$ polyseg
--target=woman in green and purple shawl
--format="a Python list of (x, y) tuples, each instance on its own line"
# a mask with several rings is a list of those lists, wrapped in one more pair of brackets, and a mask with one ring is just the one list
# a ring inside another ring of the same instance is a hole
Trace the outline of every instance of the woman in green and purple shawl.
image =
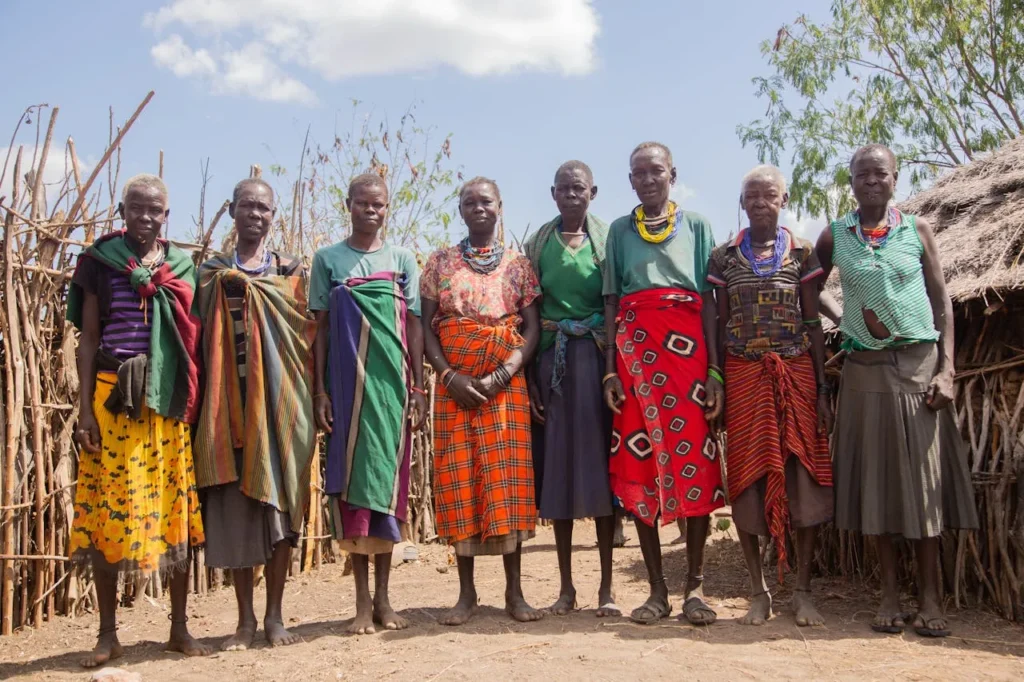
[[(400, 526), (407, 518), (410, 454), (410, 423), (418, 429), (427, 413), (422, 376), (423, 339), (419, 318), (419, 275), (415, 257), (408, 249), (387, 244), (383, 240), (388, 211), (388, 188), (380, 175), (364, 174), (352, 179), (346, 200), (353, 227), (348, 239), (315, 252), (311, 270), (309, 305), (319, 322), (315, 351), (316, 362), (314, 407), (318, 426), (329, 434), (325, 487), (329, 498), (334, 539), (352, 556), (357, 592), (357, 613), (349, 633), (374, 634), (376, 623), (390, 630), (405, 629), (409, 623), (395, 612), (388, 601), (388, 582), (393, 546), (401, 540)], [(375, 556), (375, 594), (371, 597), (368, 582), (369, 555)]]

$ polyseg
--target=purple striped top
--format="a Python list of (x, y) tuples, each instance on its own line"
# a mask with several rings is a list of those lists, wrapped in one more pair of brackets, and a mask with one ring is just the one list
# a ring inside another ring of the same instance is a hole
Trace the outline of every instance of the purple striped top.
[(100, 349), (109, 353), (119, 360), (124, 361), (136, 356), (149, 353), (152, 317), (152, 301), (145, 301), (146, 310), (143, 307), (142, 299), (131, 286), (129, 278), (125, 273), (110, 272), (110, 301), (109, 310), (101, 312), (101, 328)]

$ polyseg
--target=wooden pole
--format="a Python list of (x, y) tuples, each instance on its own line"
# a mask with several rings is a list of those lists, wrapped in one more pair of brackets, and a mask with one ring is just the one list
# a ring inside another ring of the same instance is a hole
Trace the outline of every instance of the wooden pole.
[(159, 152), (159, 163), (158, 178), (159, 176), (162, 180), (164, 176), (164, 151), (161, 149)]
[(39, 161), (38, 166), (35, 170), (34, 186), (32, 190), (32, 208), (31, 212), (33, 219), (39, 219), (43, 214), (43, 205), (45, 201), (45, 188), (43, 180), (45, 167), (51, 143), (56, 121), (59, 111), (59, 107), (53, 107), (45, 139), (41, 157)]
[[(22, 416), (23, 394), (23, 360), (20, 347), (20, 332), (17, 328), (18, 318), (13, 290), (13, 253), (12, 234), (13, 216), (8, 212), (5, 224), (4, 247), (5, 314), (2, 323), (2, 331), (5, 354), (6, 397), (5, 414), (7, 428), (4, 454), (5, 464), (3, 503), (8, 509), (4, 515), (3, 551), (5, 555), (14, 555), (15, 514), (13, 510), (15, 485), (15, 463), (18, 455)], [(9, 635), (13, 632), (14, 602), (14, 581), (15, 563), (6, 558), (3, 563), (3, 580), (0, 634)], [(23, 149), (19, 148), (15, 161), (12, 183), (12, 203), (18, 203)]]

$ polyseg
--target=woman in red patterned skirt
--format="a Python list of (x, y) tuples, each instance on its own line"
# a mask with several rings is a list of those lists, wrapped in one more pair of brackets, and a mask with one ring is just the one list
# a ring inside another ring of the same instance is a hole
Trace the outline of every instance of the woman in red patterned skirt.
[(714, 244), (710, 224), (700, 216), (680, 209), (668, 198), (677, 176), (668, 147), (652, 142), (639, 145), (630, 157), (630, 181), (641, 203), (631, 214), (614, 221), (608, 232), (604, 289), (608, 340), (604, 386), (605, 399), (615, 413), (610, 466), (611, 490), (634, 517), (650, 583), (650, 598), (631, 614), (632, 621), (649, 625), (672, 613), (663, 573), (658, 523), (666, 525), (686, 517), (689, 569), (682, 611), (689, 623), (708, 626), (718, 617), (703, 598), (703, 559), (711, 512), (725, 503), (717, 445), (707, 422), (717, 422), (722, 412), (721, 370), (717, 368), (717, 319), (712, 287), (707, 281), (707, 267)]
[(744, 178), (740, 199), (751, 224), (735, 239), (714, 249), (707, 279), (718, 288), (720, 356), (725, 358), (726, 395), (725, 422), (728, 433), (727, 474), (733, 516), (751, 579), (751, 605), (741, 624), (761, 625), (772, 616), (772, 599), (762, 573), (759, 536), (771, 536), (776, 542), (780, 582), (786, 559), (786, 535), (791, 525), (797, 533), (798, 582), (792, 603), (797, 626), (825, 624), (811, 599), (810, 570), (818, 525), (831, 519), (833, 510), (832, 473), (827, 434), (832, 415), (824, 372), (824, 343), (818, 308), (818, 288), (823, 272), (812, 245), (778, 224), (779, 217), (788, 200), (785, 179), (775, 166), (758, 166)]

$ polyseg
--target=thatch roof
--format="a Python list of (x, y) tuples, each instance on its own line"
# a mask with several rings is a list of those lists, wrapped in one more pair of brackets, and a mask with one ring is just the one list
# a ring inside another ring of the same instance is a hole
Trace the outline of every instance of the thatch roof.
[[(981, 159), (950, 171), (941, 177), (930, 187), (900, 204), (900, 210), (928, 218), (935, 230), (949, 294), (955, 302), (961, 303), (980, 297), (1024, 288), (1024, 158), (1024, 136), (1004, 144), (999, 150)], [(838, 296), (838, 277), (834, 275), (827, 288)]]

